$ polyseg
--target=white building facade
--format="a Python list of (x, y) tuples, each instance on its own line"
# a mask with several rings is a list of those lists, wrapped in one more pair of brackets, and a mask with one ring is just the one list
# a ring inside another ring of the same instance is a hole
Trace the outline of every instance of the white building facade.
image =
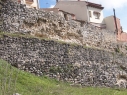
[(86, 2), (87, 4), (87, 10), (88, 22), (98, 27), (102, 28), (106, 28), (106, 23), (105, 25), (104, 20), (103, 11), (104, 7), (103, 7), (99, 4), (92, 3), (90, 2)]
[(98, 23), (102, 23), (103, 21), (103, 17), (104, 19), (103, 14), (103, 10), (91, 7), (88, 6), (88, 10), (87, 8), (88, 12), (89, 17), (88, 15), (89, 21), (88, 19), (89, 22)]
[(20, 2), (22, 4), (26, 4), (27, 9), (28, 8), (32, 8), (39, 9), (39, 0), (18, 0), (18, 2)]

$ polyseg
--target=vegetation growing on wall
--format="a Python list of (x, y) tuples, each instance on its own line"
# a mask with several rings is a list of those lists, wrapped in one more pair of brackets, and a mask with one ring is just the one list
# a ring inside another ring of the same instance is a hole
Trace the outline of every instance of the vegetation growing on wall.
[(95, 87), (97, 88), (89, 87), (84, 87), (86, 88), (78, 87), (73, 87), (71, 86), (67, 83), (60, 82), (53, 79), (50, 79), (46, 77), (38, 77), (34, 75), (23, 71), (19, 71), (19, 70), (11, 66), (6, 62), (2, 60), (0, 60), (0, 95), (12, 95), (14, 93), (20, 93), (22, 95), (126, 95), (127, 93), (127, 91), (123, 89), (118, 89), (120, 90), (109, 88), (101, 88)]

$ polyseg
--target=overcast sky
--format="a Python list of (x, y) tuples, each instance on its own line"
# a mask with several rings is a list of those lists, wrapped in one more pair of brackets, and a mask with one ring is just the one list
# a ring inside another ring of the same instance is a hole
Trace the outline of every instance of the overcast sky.
[[(103, 8), (104, 6), (104, 12), (103, 10), (104, 16), (104, 17), (108, 16), (113, 15), (113, 8), (117, 9), (116, 10), (116, 16), (120, 19), (121, 23), (122, 26), (124, 31), (127, 32), (127, 23), (126, 25), (127, 19), (127, 11), (126, 13), (127, 7), (127, 0), (89, 0), (87, 1), (93, 2), (98, 4), (102, 4)], [(40, 0), (40, 7), (43, 8), (47, 8), (52, 7), (56, 4), (56, 0)], [(71, 1), (78, 1), (76, 0), (68, 0)], [(67, 0), (61, 0), (64, 1), (69, 1)], [(79, 0), (82, 1), (86, 1), (84, 0)]]

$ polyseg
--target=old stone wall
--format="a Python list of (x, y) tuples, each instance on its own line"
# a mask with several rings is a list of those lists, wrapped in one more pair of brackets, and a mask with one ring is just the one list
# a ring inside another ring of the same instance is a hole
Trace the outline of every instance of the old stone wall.
[(26, 6), (15, 2), (10, 1), (12, 0), (7, 0), (6, 3), (2, 3), (4, 4), (2, 8), (1, 7), (0, 18), (0, 30), (13, 33), (18, 32), (25, 34), (27, 33), (28, 34), (36, 36), (49, 38), (53, 39), (60, 40), (70, 43), (76, 43), (82, 45), (86, 45), (90, 46), (97, 47), (113, 51), (115, 47), (116, 49), (116, 44), (113, 43), (116, 43), (116, 35), (113, 31), (105, 30), (101, 30), (98, 28), (90, 24), (86, 23), (85, 24), (82, 28), (80, 24), (81, 23), (71, 20), (67, 21), (62, 17), (59, 15), (54, 13), (48, 12), (41, 10), (31, 9), (27, 9)]
[(0, 39), (0, 58), (4, 59), (10, 63), (14, 66), (22, 70), (27, 71), (33, 73), (37, 75), (44, 75), (63, 81), (71, 82), (75, 84), (79, 84), (83, 86), (102, 86), (113, 87), (115, 86), (117, 77), (119, 74), (127, 76), (127, 67), (126, 69), (127, 61), (127, 56), (122, 55), (98, 49), (96, 49), (85, 47), (78, 45), (77, 46), (69, 44), (57, 42), (50, 40), (40, 40), (36, 38), (14, 37), (3, 35)]
[[(0, 58), (5, 59), (14, 66), (22, 70), (28, 71), (37, 75), (45, 75), (60, 80), (67, 81), (71, 82), (75, 84), (80, 84), (84, 86), (102, 86), (113, 87), (116, 83), (117, 76), (120, 74), (121, 75), (127, 76), (127, 56), (119, 52), (122, 47), (124, 47), (124, 51), (127, 51), (127, 45), (120, 44), (120, 47), (116, 41), (116, 35), (114, 32), (107, 30), (101, 30), (92, 25), (87, 23), (82, 27), (81, 27), (79, 22), (73, 21), (74, 20), (67, 21), (62, 17), (57, 14), (48, 12), (41, 10), (31, 9), (27, 9), (25, 5), (19, 4), (10, 0), (6, 0), (6, 2), (1, 2), (0, 15), (0, 30), (4, 32), (14, 33), (22, 34), (28, 37), (13, 37), (4, 35), (0, 37)], [(52, 40), (40, 40), (36, 38), (29, 38), (30, 35), (34, 35), (34, 37), (45, 38), (56, 39), (60, 42), (56, 42)], [(80, 45), (63, 43), (62, 44), (60, 40), (70, 43), (76, 43)], [(115, 49), (116, 53), (108, 51), (114, 51)], [(90, 46), (89, 48), (83, 46)]]

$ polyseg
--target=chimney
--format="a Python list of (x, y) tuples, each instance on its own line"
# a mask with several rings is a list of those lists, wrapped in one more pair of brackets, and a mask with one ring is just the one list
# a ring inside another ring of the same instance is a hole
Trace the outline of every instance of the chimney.
[(59, 0), (56, 0), (56, 4), (58, 1)]
[(81, 0), (77, 0), (79, 1)]

